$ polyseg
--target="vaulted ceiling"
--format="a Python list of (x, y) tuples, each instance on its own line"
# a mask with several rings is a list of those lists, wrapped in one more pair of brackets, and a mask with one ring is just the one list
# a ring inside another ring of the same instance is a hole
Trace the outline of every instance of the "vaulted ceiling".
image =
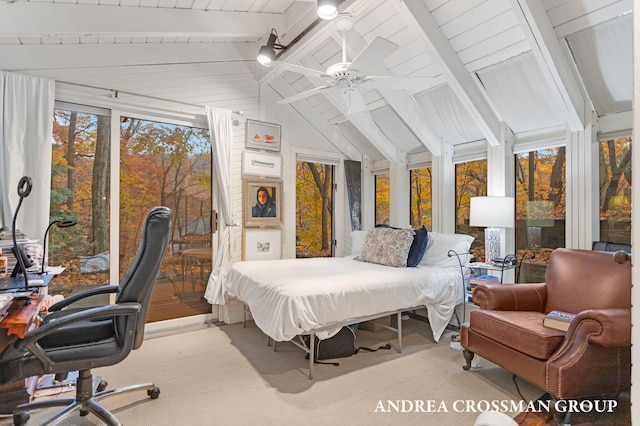
[(142, 104), (161, 110), (201, 113), (201, 106), (208, 105), (244, 111), (246, 117), (259, 117), (280, 122), (298, 144), (312, 148), (337, 150), (354, 159), (361, 153), (374, 160), (395, 160), (400, 152), (410, 154), (424, 152), (440, 155), (443, 141), (457, 147), (471, 143), (498, 145), (504, 127), (517, 135), (557, 130), (579, 131), (593, 108), (598, 117), (630, 117), (632, 90), (632, 0), (342, 0), (339, 12), (353, 14), (355, 23), (344, 35), (346, 61), (351, 61), (377, 36), (395, 43), (399, 47), (362, 72), (368, 75), (422, 78), (428, 82), (405, 90), (375, 89), (362, 84), (356, 89), (364, 101), (364, 111), (354, 109), (338, 92), (324, 91), (284, 105), (278, 101), (327, 84), (325, 80), (279, 67), (266, 68), (256, 62), (256, 53), (274, 29), (283, 48), (277, 60), (321, 71), (343, 60), (343, 38), (335, 22), (317, 19), (315, 1), (271, 0), (80, 0), (0, 1), (0, 69), (55, 79), (57, 96), (77, 103), (125, 107)]

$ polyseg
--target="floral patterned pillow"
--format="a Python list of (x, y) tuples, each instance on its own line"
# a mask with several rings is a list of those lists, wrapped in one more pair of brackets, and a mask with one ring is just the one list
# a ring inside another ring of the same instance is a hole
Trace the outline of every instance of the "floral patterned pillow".
[(379, 264), (396, 267), (406, 267), (408, 255), (410, 248), (414, 238), (414, 231), (410, 229), (374, 228), (367, 232), (360, 254), (355, 259), (361, 261)]

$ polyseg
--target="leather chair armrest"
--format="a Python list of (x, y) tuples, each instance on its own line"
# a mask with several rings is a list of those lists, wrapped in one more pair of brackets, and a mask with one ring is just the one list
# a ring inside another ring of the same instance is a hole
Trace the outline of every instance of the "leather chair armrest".
[(631, 347), (631, 309), (600, 309), (598, 310), (586, 310), (579, 313), (573, 320), (567, 332), (565, 339), (572, 341), (576, 340), (581, 341), (586, 339), (592, 344), (608, 348)]
[(473, 302), (482, 309), (489, 310), (531, 311), (543, 312), (546, 303), (546, 284), (540, 283), (538, 284), (482, 284), (477, 286), (473, 292)]
[(119, 316), (133, 316), (135, 322), (135, 318), (139, 314), (142, 308), (140, 304), (136, 302), (113, 304), (91, 308), (70, 314), (62, 318), (53, 320), (46, 324), (28, 331), (23, 339), (18, 339), (14, 345), (16, 349), (21, 350), (25, 348), (41, 361), (45, 368), (49, 370), (55, 363), (49, 356), (46, 350), (41, 347), (38, 343), (40, 339), (52, 333), (57, 331), (61, 328), (80, 321), (97, 320)]
[(105, 285), (95, 288), (89, 289), (80, 293), (75, 294), (71, 295), (57, 303), (54, 304), (49, 307), (48, 310), (50, 312), (58, 311), (78, 301), (92, 296), (106, 294), (114, 293), (118, 291), (120, 285)]
[(15, 347), (19, 349), (23, 347), (28, 347), (42, 338), (58, 330), (63, 327), (82, 321), (98, 320), (102, 319), (113, 318), (117, 316), (136, 315), (141, 311), (141, 305), (135, 302), (114, 304), (85, 309), (54, 320), (28, 331), (23, 339), (20, 339), (15, 342)]

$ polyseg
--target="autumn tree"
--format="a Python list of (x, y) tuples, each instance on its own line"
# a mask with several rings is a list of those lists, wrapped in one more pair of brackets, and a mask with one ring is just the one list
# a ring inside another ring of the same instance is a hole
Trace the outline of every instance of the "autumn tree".
[(319, 164), (308, 162), (297, 162), (296, 167), (296, 202), (297, 206), (296, 219), (296, 236), (298, 243), (298, 256), (330, 256), (332, 252), (332, 232), (331, 227), (332, 223), (333, 191), (333, 166), (326, 164)]
[(423, 225), (430, 229), (432, 225), (431, 217), (432, 213), (432, 206), (431, 183), (432, 179), (430, 167), (411, 170), (411, 222), (412, 227), (417, 228)]

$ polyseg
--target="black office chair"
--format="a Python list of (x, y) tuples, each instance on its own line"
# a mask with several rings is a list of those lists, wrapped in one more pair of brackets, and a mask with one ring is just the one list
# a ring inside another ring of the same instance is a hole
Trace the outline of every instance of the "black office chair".
[[(91, 369), (116, 364), (125, 359), (131, 351), (141, 346), (144, 336), (145, 319), (153, 286), (159, 273), (168, 243), (173, 212), (165, 207), (154, 207), (146, 218), (138, 252), (118, 285), (108, 285), (72, 296), (51, 307), (55, 312), (46, 317), (40, 326), (28, 332), (23, 339), (19, 339), (0, 355), (0, 385), (31, 376), (78, 371), (75, 398), (68, 398), (39, 401), (21, 405), (14, 410), (14, 424), (24, 425), (29, 419), (28, 410), (62, 406), (68, 406), (44, 424), (56, 424), (79, 409), (81, 415), (92, 413), (109, 425), (121, 425), (120, 421), (96, 401), (107, 396), (146, 388), (148, 396), (155, 400), (161, 391), (152, 383), (128, 386), (123, 388), (105, 390), (107, 384), (99, 378), (93, 380)], [(94, 294), (117, 293), (115, 304), (88, 308), (61, 309)]]

